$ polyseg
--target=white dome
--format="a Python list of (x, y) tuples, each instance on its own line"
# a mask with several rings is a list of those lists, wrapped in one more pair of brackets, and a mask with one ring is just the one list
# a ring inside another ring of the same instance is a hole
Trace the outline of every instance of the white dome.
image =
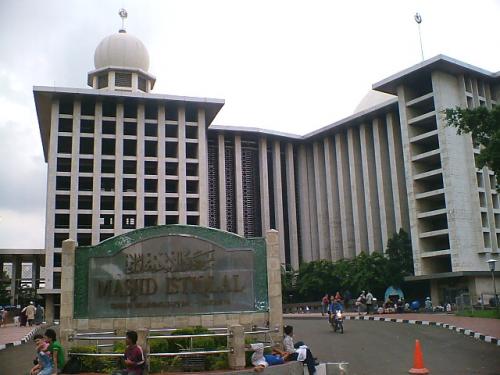
[(149, 54), (144, 44), (137, 38), (121, 30), (120, 32), (109, 36), (103, 39), (96, 48), (94, 56), (94, 64), (96, 69), (98, 69), (111, 66), (140, 69), (147, 72), (149, 68)]
[(357, 113), (373, 107), (395, 97), (394, 95), (389, 94), (378, 91), (373, 90), (369, 90), (363, 98), (356, 107), (353, 113)]

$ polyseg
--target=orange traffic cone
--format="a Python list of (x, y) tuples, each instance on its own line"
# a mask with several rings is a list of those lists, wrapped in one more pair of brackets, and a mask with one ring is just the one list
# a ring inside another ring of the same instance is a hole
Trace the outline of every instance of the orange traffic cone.
[(429, 374), (429, 371), (424, 365), (423, 357), (421, 349), (419, 340), (416, 340), (415, 345), (414, 358), (414, 362), (413, 367), (409, 371), (410, 374)]

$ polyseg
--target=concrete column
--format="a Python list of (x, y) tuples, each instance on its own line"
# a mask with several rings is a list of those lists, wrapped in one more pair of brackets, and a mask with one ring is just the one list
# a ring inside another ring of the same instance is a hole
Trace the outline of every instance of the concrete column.
[(271, 334), (275, 342), (281, 340), (282, 336), (283, 319), (282, 310), (281, 276), (280, 244), (279, 243), (279, 233), (275, 230), (269, 230), (266, 234), (267, 269), (268, 279), (269, 316), (269, 325), (270, 329), (278, 328), (278, 332)]
[(330, 241), (328, 222), (328, 210), (326, 192), (324, 153), (323, 144), (318, 141), (313, 143), (313, 150), (314, 170), (315, 176), (314, 180), (315, 186), (315, 194), (317, 211), (318, 229), (319, 257), (321, 259), (331, 260)]
[(186, 125), (185, 114), (186, 112), (185, 107), (179, 107), (178, 112), (178, 178), (179, 178), (178, 182), (179, 200), (178, 204), (179, 220), (179, 224), (187, 224), (186, 201), (186, 144), (185, 129)]
[(97, 245), (100, 241), (100, 186), (101, 166), (102, 144), (102, 101), (97, 101), (95, 106), (94, 129), (94, 146), (93, 165), (92, 212), (92, 245)]
[(245, 342), (244, 327), (238, 324), (236, 325), (232, 325), (228, 328), (231, 335), (228, 338), (228, 347), (232, 349), (232, 350), (228, 355), (229, 366), (231, 370), (239, 370), (244, 369), (246, 360), (245, 351)]
[(309, 188), (307, 170), (307, 161), (306, 148), (304, 144), (300, 144), (298, 147), (298, 160), (297, 158), (298, 166), (298, 179), (299, 183), (297, 187), (299, 191), (299, 228), (301, 236), (301, 247), (302, 261), (307, 262), (313, 260), (311, 242), (311, 237), (309, 201)]
[[(63, 240), (62, 253), (61, 282), (61, 299), (60, 318), (61, 332), (67, 330), (74, 329), (73, 324), (74, 300), (74, 279), (75, 259), (76, 241), (69, 239), (64, 241)], [(68, 347), (66, 342), (66, 347)]]
[(339, 189), (336, 164), (337, 166), (335, 147), (331, 137), (324, 137), (324, 147), (326, 178), (325, 180), (326, 184), (329, 232), (331, 249), (331, 258), (333, 261), (337, 261), (343, 258), (342, 241), (342, 227), (339, 198)]
[(316, 260), (320, 259), (319, 246), (318, 220), (317, 211), (317, 206), (315, 194), (315, 184), (316, 176), (314, 162), (314, 157), (313, 153), (312, 146), (306, 146), (307, 166), (307, 175), (309, 207), (309, 214), (311, 237), (312, 260)]
[(143, 327), (136, 329), (137, 335), (137, 344), (142, 347), (145, 357), (145, 359), (150, 350), (148, 338), (149, 334), (149, 328), (147, 327)]
[(159, 105), (158, 110), (158, 151), (157, 155), (158, 159), (158, 179), (157, 186), (158, 208), (158, 216), (157, 220), (158, 225), (164, 225), (165, 223), (165, 178), (165, 110), (165, 105)]
[(115, 158), (115, 183), (114, 212), (115, 216), (114, 221), (114, 234), (115, 236), (123, 233), (122, 224), (122, 216), (123, 212), (122, 208), (123, 190), (123, 148), (124, 114), (124, 108), (123, 103), (117, 103), (116, 108), (116, 127)]
[(46, 294), (45, 297), (45, 321), (49, 326), (54, 324), (54, 295), (52, 294)]
[(11, 289), (11, 304), (17, 304), (18, 299), (19, 295), (19, 288), (22, 276), (22, 268), (20, 256), (12, 255), (12, 266)]
[(77, 230), (77, 212), (78, 194), (79, 158), (80, 129), (81, 109), (81, 102), (75, 98), (73, 108), (73, 125), (72, 147), (71, 162), (71, 176), (70, 199), (70, 209), (69, 232), (69, 238), (76, 238)]
[(218, 134), (218, 174), (219, 196), (219, 201), (220, 229), (227, 231), (226, 201), (225, 164), (225, 147), (224, 134)]
[(363, 182), (362, 166), (360, 146), (359, 136), (356, 129), (351, 126), (348, 130), (348, 147), (349, 163), (350, 185), (352, 197), (352, 203), (354, 230), (356, 256), (362, 252), (366, 252), (368, 249), (367, 226), (366, 222), (365, 205), (365, 198)]
[(293, 269), (297, 270), (299, 266), (299, 253), (298, 236), (297, 215), (295, 183), (295, 173), (294, 164), (293, 143), (287, 143), (286, 148), (286, 170), (287, 192), (288, 221), (290, 250), (290, 264)]
[(373, 147), (373, 141), (371, 125), (364, 123), (360, 127), (361, 152), (365, 198), (365, 208), (368, 238), (368, 249), (370, 254), (376, 251), (383, 252), (384, 246), (381, 237), (379, 209), (376, 179), (376, 174), (375, 159)]
[(273, 143), (273, 166), (274, 200), (274, 205), (275, 221), (279, 236), (280, 253), (281, 259), (281, 263), (284, 264), (286, 260), (285, 256), (284, 227), (283, 201), (282, 188), (281, 160), (281, 152), (280, 143), (278, 140)]
[(269, 190), (268, 169), (267, 146), (267, 139), (263, 137), (259, 139), (259, 163), (260, 185), (261, 208), (262, 228), (262, 234), (266, 233), (266, 231), (270, 229), (270, 215)]
[(55, 207), (56, 187), (57, 144), (58, 144), (59, 103), (58, 99), (54, 99), (51, 108), (51, 128), (48, 153), (47, 193), (46, 206), (45, 237), (45, 271), (45, 289), (52, 289), (53, 285), (54, 236), (55, 220), (54, 211)]
[[(32, 266), (32, 276), (31, 274), (32, 282), (32, 288), (37, 288), (37, 284), (39, 276), (39, 266), (38, 257), (37, 255), (33, 255)], [(1, 267), (0, 269), (0, 277), (1, 275)]]
[(137, 158), (136, 191), (136, 228), (144, 228), (144, 190), (145, 168), (144, 164), (145, 162), (145, 107), (143, 103), (139, 103), (137, 110), (137, 149), (136, 154)]
[(353, 258), (355, 255), (354, 231), (352, 205), (351, 202), (352, 198), (351, 195), (348, 154), (347, 145), (345, 134), (341, 133), (335, 134), (335, 146), (337, 165), (337, 169), (340, 209), (342, 228), (343, 258)]
[(198, 111), (198, 149), (199, 193), (199, 225), (204, 226), (208, 226), (208, 154), (208, 147), (206, 134), (205, 113), (205, 109), (201, 108)]
[(388, 153), (387, 140), (387, 135), (385, 131), (384, 122), (378, 118), (373, 120), (373, 130), (376, 168), (379, 205), (380, 209), (380, 217), (382, 237), (383, 246), (386, 247), (388, 239), (396, 232), (393, 216), (394, 211), (393, 207), (390, 164)]
[(403, 155), (401, 133), (399, 122), (394, 112), (391, 112), (386, 114), (387, 133), (388, 139), (389, 153), (392, 187), (395, 221), (395, 228), (397, 232), (401, 228), (402, 228), (409, 233), (409, 225), (408, 206)]
[(242, 236), (244, 235), (244, 227), (243, 204), (243, 194), (242, 171), (242, 159), (241, 140), (241, 136), (235, 134), (234, 142), (235, 178), (235, 193), (236, 197), (235, 201), (236, 207), (236, 233)]

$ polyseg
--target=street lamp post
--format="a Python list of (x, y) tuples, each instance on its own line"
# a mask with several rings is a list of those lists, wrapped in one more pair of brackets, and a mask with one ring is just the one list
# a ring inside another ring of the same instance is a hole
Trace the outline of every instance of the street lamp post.
[(493, 259), (489, 259), (487, 262), (492, 275), (493, 286), (494, 290), (494, 294), (495, 306), (498, 312), (499, 308), (499, 302), (497, 293), (496, 289), (495, 274), (495, 268), (497, 260)]

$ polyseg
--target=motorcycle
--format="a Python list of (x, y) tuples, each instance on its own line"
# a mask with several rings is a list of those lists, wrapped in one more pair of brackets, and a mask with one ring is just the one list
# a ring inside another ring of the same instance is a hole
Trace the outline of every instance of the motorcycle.
[(344, 333), (343, 324), (343, 322), (344, 318), (341, 310), (336, 310), (334, 314), (332, 314), (332, 316), (330, 320), (331, 325), (334, 331), (335, 332), (339, 332), (342, 334)]

